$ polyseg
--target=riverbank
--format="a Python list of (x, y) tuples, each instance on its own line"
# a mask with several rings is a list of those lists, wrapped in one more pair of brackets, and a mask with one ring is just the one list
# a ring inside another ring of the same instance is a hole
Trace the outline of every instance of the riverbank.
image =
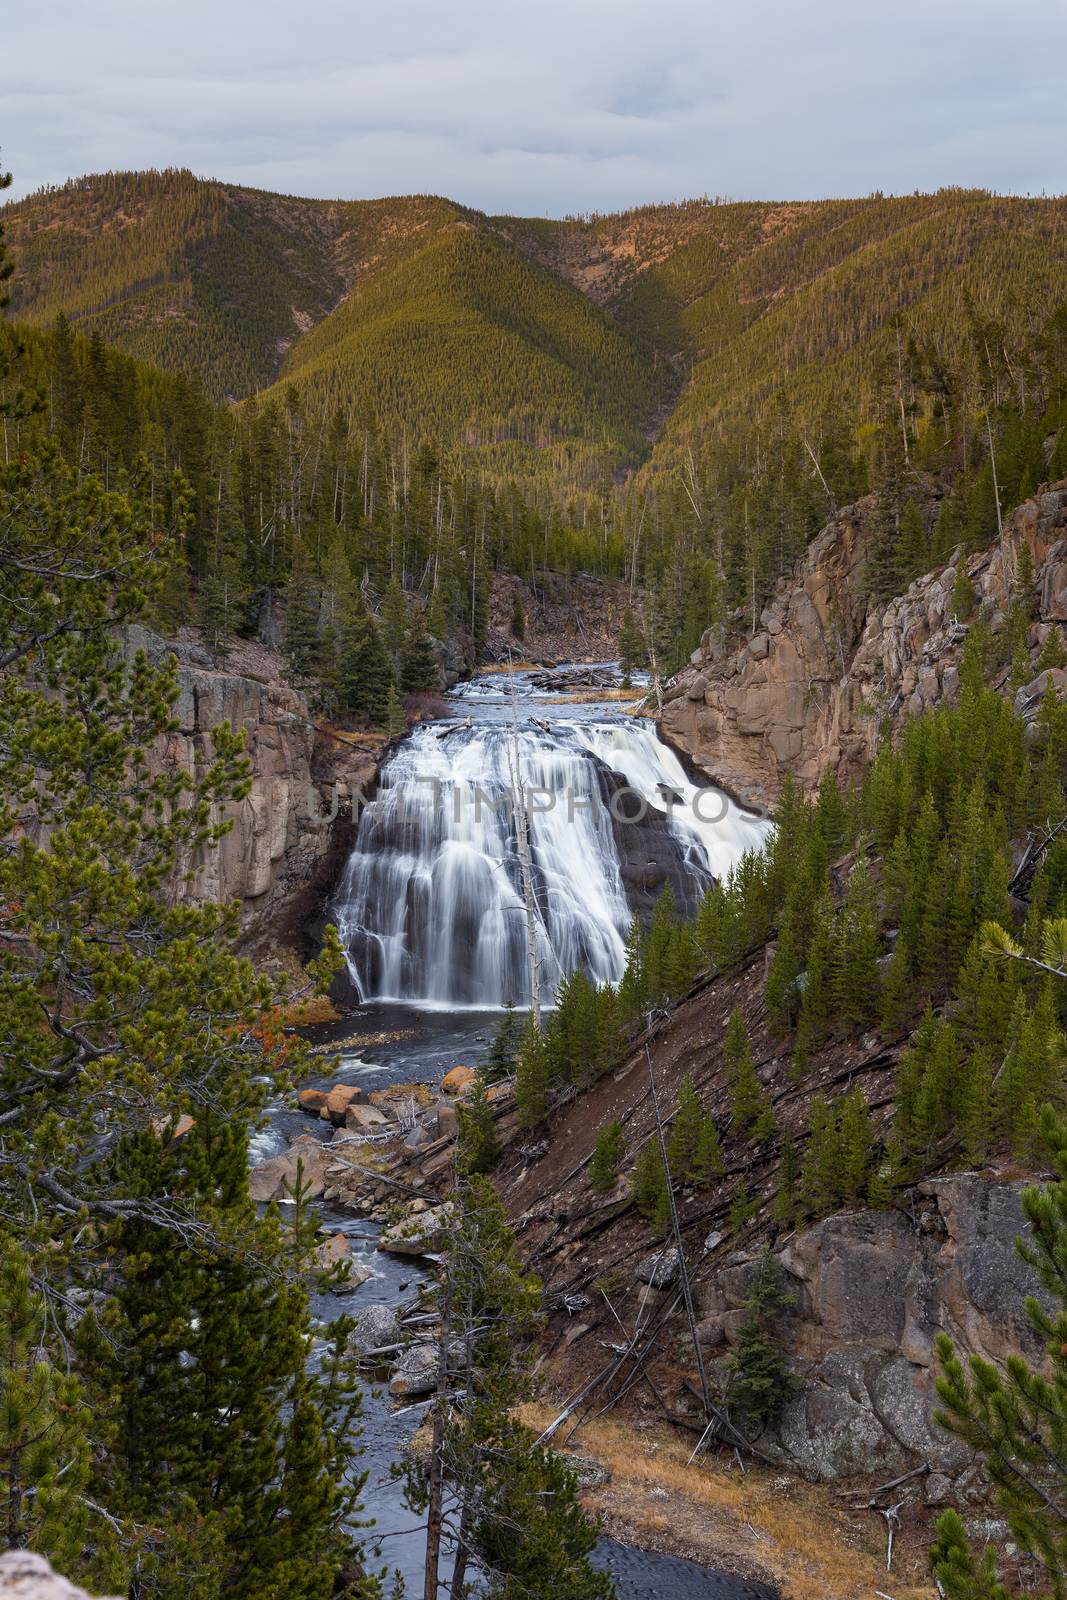
[[(688, 1465), (694, 1442), (662, 1422), (600, 1420), (583, 1425), (574, 1435), (562, 1430), (568, 1448), (600, 1466), (608, 1478), (583, 1492), (583, 1505), (603, 1520), (604, 1531), (621, 1544), (697, 1562), (745, 1583), (770, 1586), (786, 1600), (885, 1600), (931, 1600), (935, 1593), (926, 1568), (925, 1546), (896, 1539), (892, 1572), (886, 1573), (885, 1521), (872, 1511), (850, 1511), (830, 1486), (807, 1484), (797, 1477), (748, 1463), (744, 1471), (716, 1456)], [(546, 1397), (524, 1408), (524, 1420), (544, 1429), (559, 1411)]]

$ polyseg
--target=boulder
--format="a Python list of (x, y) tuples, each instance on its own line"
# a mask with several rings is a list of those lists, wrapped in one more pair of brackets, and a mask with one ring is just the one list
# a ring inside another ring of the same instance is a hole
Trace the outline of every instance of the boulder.
[(355, 1085), (335, 1084), (327, 1093), (320, 1110), (320, 1117), (333, 1123), (334, 1126), (343, 1126), (348, 1106), (366, 1101), (365, 1091)]
[(308, 1114), (317, 1116), (321, 1113), (327, 1098), (327, 1091), (314, 1088), (305, 1088), (298, 1091), (297, 1098), (299, 1108)]
[(359, 1354), (366, 1354), (371, 1351), (386, 1348), (397, 1343), (400, 1337), (400, 1327), (393, 1307), (383, 1304), (369, 1305), (354, 1317), (354, 1326), (349, 1339), (350, 1344)]
[(331, 1286), (332, 1291), (339, 1294), (352, 1293), (373, 1278), (374, 1274), (364, 1263), (352, 1257), (349, 1240), (343, 1233), (333, 1235), (315, 1248), (315, 1260), (322, 1271), (330, 1271), (339, 1266), (345, 1269)]
[(660, 1251), (642, 1260), (636, 1268), (636, 1276), (639, 1281), (647, 1284), (656, 1289), (669, 1288), (679, 1273), (679, 1258), (677, 1249), (672, 1247)]
[(350, 1131), (367, 1134), (380, 1132), (390, 1127), (390, 1119), (377, 1107), (359, 1104), (350, 1104), (345, 1108), (344, 1127)]
[(45, 1556), (22, 1549), (12, 1549), (0, 1556), (0, 1595), (15, 1600), (90, 1600), (87, 1591), (71, 1583), (55, 1572)]
[(442, 1079), (440, 1088), (443, 1093), (453, 1096), (459, 1095), (464, 1088), (473, 1082), (477, 1075), (474, 1069), (466, 1065), (459, 1064), (448, 1072)]
[(337, 1159), (325, 1144), (313, 1135), (303, 1134), (293, 1141), (288, 1150), (252, 1169), (249, 1175), (249, 1193), (254, 1202), (263, 1203), (292, 1196), (299, 1181), (307, 1197), (311, 1199), (319, 1198), (324, 1192), (326, 1167)]
[(946, 1474), (934, 1471), (927, 1475), (924, 1486), (924, 1502), (930, 1506), (940, 1506), (949, 1501), (953, 1494), (953, 1484), (951, 1478)]
[(715, 1349), (721, 1346), (725, 1339), (725, 1334), (722, 1315), (715, 1315), (704, 1318), (696, 1324), (696, 1333), (697, 1341), (702, 1348)]
[(458, 1137), (459, 1127), (459, 1119), (457, 1109), (452, 1105), (444, 1103), (438, 1105), (436, 1112), (437, 1133), (439, 1137), (454, 1139)]
[(431, 1393), (437, 1388), (440, 1368), (438, 1348), (437, 1343), (416, 1343), (403, 1352), (392, 1371), (389, 1384), (390, 1393), (397, 1396), (419, 1396)]
[(418, 1124), (409, 1134), (402, 1148), (403, 1154), (410, 1157), (417, 1156), (436, 1140), (436, 1130), (432, 1130), (423, 1124)]
[(455, 1208), (450, 1201), (424, 1212), (408, 1215), (399, 1222), (384, 1230), (377, 1241), (377, 1248), (384, 1252), (406, 1256), (414, 1256), (437, 1253), (444, 1245)]
[(580, 1489), (589, 1489), (603, 1486), (611, 1481), (612, 1474), (608, 1468), (594, 1457), (563, 1451), (560, 1456), (565, 1465), (575, 1476)]

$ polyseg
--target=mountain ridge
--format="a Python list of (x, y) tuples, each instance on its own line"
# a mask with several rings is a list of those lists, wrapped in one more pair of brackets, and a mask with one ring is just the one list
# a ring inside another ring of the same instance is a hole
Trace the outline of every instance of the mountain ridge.
[(985, 191), (946, 189), (927, 195), (820, 201), (687, 201), (583, 218), (546, 219), (486, 214), (445, 197), (420, 195), (351, 202), (287, 196), (172, 171), (91, 175), (10, 203), (0, 210), (18, 265), (12, 311), (31, 322), (47, 323), (60, 314), (144, 360), (169, 368), (199, 369), (212, 399), (241, 400), (264, 390), (282, 402), (289, 386), (319, 402), (340, 404), (479, 456), (493, 472), (538, 476), (554, 459), (578, 462), (570, 481), (588, 488), (634, 468), (677, 468), (692, 448), (739, 425), (765, 427), (769, 408), (792, 411), (809, 428), (844, 396), (862, 414), (876, 406), (878, 385), (902, 335), (949, 366), (959, 360), (973, 306), (1011, 331), (1067, 296), (1067, 200), (1002, 198)]

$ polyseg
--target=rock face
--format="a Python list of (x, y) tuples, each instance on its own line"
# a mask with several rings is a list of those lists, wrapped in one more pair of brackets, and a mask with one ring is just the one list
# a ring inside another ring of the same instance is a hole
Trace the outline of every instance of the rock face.
[[(959, 552), (946, 565), (915, 580), (905, 594), (886, 603), (867, 601), (864, 580), (872, 502), (868, 499), (848, 508), (824, 528), (776, 590), (759, 619), (759, 630), (744, 644), (722, 651), (709, 629), (690, 663), (666, 691), (662, 726), (666, 737), (739, 799), (760, 808), (773, 805), (788, 769), (807, 787), (814, 787), (827, 767), (847, 778), (856, 776), (874, 752), (883, 716), (893, 725), (907, 714), (958, 694), (958, 665), (968, 625), (954, 617), (952, 598)], [(1044, 490), (1013, 512), (996, 543), (967, 559), (980, 606), (986, 606), (995, 630), (1012, 596), (1021, 549), (1027, 545), (1033, 559), (1035, 620), (1029, 641), (1035, 659), (1048, 629), (1067, 624), (1067, 485), (1065, 481)], [(1034, 705), (1034, 691), (1019, 696), (1022, 711)]]
[(46, 1557), (24, 1550), (9, 1550), (0, 1556), (0, 1596), (16, 1600), (91, 1600), (86, 1591), (72, 1584), (54, 1572)]
[(304, 698), (282, 681), (261, 679), (217, 667), (201, 646), (167, 641), (143, 628), (130, 627), (124, 642), (129, 655), (142, 648), (155, 665), (170, 651), (178, 656), (179, 699), (174, 712), (180, 728), (161, 743), (155, 755), (160, 767), (202, 775), (212, 762), (210, 731), (223, 722), (245, 731), (253, 778), (249, 795), (225, 809), (233, 825), (218, 847), (205, 853), (186, 892), (193, 899), (212, 902), (241, 901), (249, 936), (294, 937), (333, 882), (353, 833), (353, 797), (370, 788), (376, 776), (378, 756), (371, 744), (355, 735), (337, 737), (315, 726)]
[[(796, 1304), (783, 1323), (782, 1336), (804, 1384), (762, 1443), (821, 1478), (905, 1469), (922, 1461), (951, 1476), (968, 1467), (970, 1451), (934, 1424), (934, 1336), (944, 1330), (962, 1352), (1000, 1362), (1014, 1350), (1039, 1363), (1042, 1351), (1022, 1313), (1023, 1296), (1036, 1290), (1034, 1276), (1018, 1257), (1013, 1241), (1027, 1231), (1020, 1199), (1022, 1185), (966, 1174), (922, 1183), (920, 1208), (915, 1224), (899, 1212), (853, 1212), (830, 1217), (792, 1238), (778, 1257)], [(702, 1292), (708, 1343), (736, 1340), (739, 1308), (749, 1290), (753, 1263), (733, 1259)]]

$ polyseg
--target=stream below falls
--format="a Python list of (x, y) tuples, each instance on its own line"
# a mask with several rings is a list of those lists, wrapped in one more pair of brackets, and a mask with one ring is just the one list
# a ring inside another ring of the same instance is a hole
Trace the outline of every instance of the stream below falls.
[[(565, 703), (518, 671), (512, 678), (487, 673), (451, 693), (452, 717), (418, 725), (386, 760), (376, 797), (363, 812), (352, 854), (341, 876), (332, 913), (344, 941), (358, 1011), (315, 1035), (340, 1051), (339, 1069), (308, 1082), (317, 1088), (344, 1081), (372, 1090), (398, 1083), (437, 1082), (457, 1061), (476, 1065), (490, 1043), (504, 1003), (529, 1003), (527, 932), (513, 816), (506, 805), (514, 759), (527, 789), (539, 953), (546, 992), (580, 963), (601, 983), (622, 976), (628, 923), (670, 883), (680, 906), (693, 910), (710, 879), (728, 872), (744, 850), (760, 847), (770, 826), (713, 791), (702, 796), (650, 723), (608, 703)], [(398, 1410), (383, 1384), (366, 1386), (363, 1455), (355, 1467), (369, 1473), (364, 1496), (369, 1564), (403, 1574), (409, 1596), (422, 1593), (423, 1537), (390, 1471), (423, 1416), (423, 1405)], [(612, 1573), (621, 1600), (771, 1600), (773, 1591), (671, 1556), (638, 1550), (604, 1538), (594, 1559)], [(428, 1275), (417, 1263), (376, 1250), (377, 1224), (320, 1201), (321, 1220), (329, 1232), (348, 1235), (354, 1262), (374, 1274), (353, 1294), (321, 1293), (312, 1306), (317, 1321), (410, 1298)], [(253, 1144), (252, 1161), (263, 1161), (300, 1133), (333, 1131), (282, 1104)]]

